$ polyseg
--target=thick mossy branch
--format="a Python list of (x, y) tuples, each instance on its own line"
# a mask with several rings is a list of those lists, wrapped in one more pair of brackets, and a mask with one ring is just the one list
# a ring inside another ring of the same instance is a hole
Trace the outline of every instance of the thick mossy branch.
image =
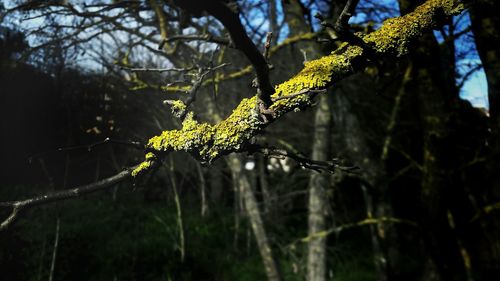
[[(210, 162), (218, 157), (232, 152), (241, 151), (251, 138), (259, 133), (268, 123), (261, 120), (256, 109), (257, 97), (241, 100), (239, 105), (228, 118), (215, 125), (194, 121), (192, 114), (188, 115), (184, 121), (181, 129), (165, 131), (160, 135), (150, 139), (147, 147), (149, 151), (158, 154), (173, 151), (185, 151), (202, 160)], [(361, 38), (374, 49), (369, 52), (385, 56), (400, 56), (406, 53), (412, 40), (419, 37), (423, 33), (438, 25), (443, 18), (460, 13), (463, 9), (463, 5), (457, 0), (429, 0), (412, 12), (402, 17), (386, 20), (380, 29)], [(345, 43), (338, 49), (327, 56), (305, 63), (305, 67), (291, 79), (275, 87), (273, 98), (285, 96), (309, 89), (314, 90), (324, 89), (334, 83), (348, 76), (365, 65), (367, 61), (367, 51), (360, 47)], [(298, 95), (289, 99), (277, 99), (271, 107), (275, 114), (275, 119), (290, 111), (307, 107), (312, 105), (312, 95)], [(141, 165), (145, 170), (149, 165)]]
[(380, 29), (364, 37), (363, 40), (368, 44), (374, 47), (377, 53), (384, 54), (390, 54), (398, 56), (406, 53), (411, 43), (412, 39), (420, 37), (422, 33), (438, 26), (442, 24), (445, 18), (451, 16), (458, 14), (464, 9), (464, 5), (459, 0), (428, 0), (412, 12), (402, 17), (393, 18), (385, 21)]

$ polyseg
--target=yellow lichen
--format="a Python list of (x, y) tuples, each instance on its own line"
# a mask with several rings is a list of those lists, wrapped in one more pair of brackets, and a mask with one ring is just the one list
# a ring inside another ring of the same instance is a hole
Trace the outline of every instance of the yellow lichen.
[(175, 101), (170, 101), (170, 105), (171, 107), (172, 113), (174, 116), (179, 118), (179, 117), (183, 116), (187, 109), (187, 107), (185, 103), (180, 100), (173, 100)]
[(428, 0), (423, 4), (416, 8), (413, 12), (401, 17), (389, 19), (385, 21), (380, 29), (364, 37), (363, 40), (373, 47), (379, 53), (392, 53), (398, 56), (406, 53), (411, 39), (418, 37), (424, 32), (436, 25), (435, 18), (439, 15), (449, 16), (460, 13), (465, 7), (457, 0)]
[[(332, 81), (348, 74), (353, 71), (352, 64), (352, 59), (356, 58), (362, 55), (363, 51), (362, 48), (355, 46), (350, 46), (341, 54), (336, 54), (336, 52), (313, 61), (306, 62), (304, 68), (296, 75), (289, 80), (277, 86), (275, 94), (271, 97), (279, 97), (293, 94), (301, 91), (305, 89), (317, 89), (326, 88)], [(282, 110), (287, 111), (297, 106), (301, 103), (308, 103), (310, 98), (306, 95), (302, 95), (289, 99), (283, 99), (279, 100), (273, 104), (272, 108), (276, 110)]]
[(156, 160), (156, 156), (152, 153), (150, 152), (145, 155), (145, 160), (138, 165), (131, 173), (132, 176), (135, 177), (141, 173), (142, 172), (147, 170), (152, 166), (154, 161)]

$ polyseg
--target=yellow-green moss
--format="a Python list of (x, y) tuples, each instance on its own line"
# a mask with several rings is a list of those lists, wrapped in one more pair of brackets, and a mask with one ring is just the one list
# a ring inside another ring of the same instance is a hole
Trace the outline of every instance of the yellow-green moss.
[[(235, 110), (226, 119), (215, 125), (196, 122), (191, 112), (186, 116), (181, 129), (165, 131), (160, 135), (150, 139), (147, 146), (150, 149), (162, 152), (174, 151), (185, 151), (207, 161), (211, 161), (222, 154), (237, 151), (266, 125), (259, 119), (256, 111), (257, 97), (243, 99)], [(379, 30), (363, 37), (366, 43), (373, 46), (378, 53), (400, 55), (405, 53), (410, 40), (420, 35), (423, 31), (432, 28), (437, 13), (448, 15), (454, 14), (464, 9), (458, 1), (452, 0), (429, 0), (413, 12), (403, 17), (387, 20)], [(343, 44), (334, 52), (329, 55), (316, 60), (306, 62), (303, 70), (289, 80), (277, 86), (273, 97), (279, 97), (293, 94), (306, 89), (323, 89), (353, 72), (353, 62), (357, 60), (364, 61), (364, 56), (362, 47)], [(300, 95), (289, 99), (280, 99), (270, 107), (275, 113), (277, 118), (289, 111), (311, 105), (310, 95)], [(146, 160), (136, 169), (138, 173), (150, 165), (151, 161)], [(247, 72), (246, 68), (242, 72)]]
[(175, 100), (170, 102), (171, 109), (174, 116), (179, 118), (179, 117), (183, 116), (187, 109), (187, 107), (185, 103), (180, 100)]
[(193, 118), (193, 114), (189, 112), (184, 121), (180, 130), (173, 130), (165, 131), (160, 135), (150, 139), (147, 146), (154, 150), (166, 152), (169, 151), (187, 151), (191, 152), (202, 159), (209, 161), (218, 156), (221, 151), (233, 151), (239, 149), (242, 143), (248, 140), (259, 127), (262, 123), (258, 119), (255, 111), (256, 97), (249, 99), (244, 99), (228, 118), (222, 122), (216, 125), (212, 125), (205, 123), (199, 123)]
[(132, 176), (135, 177), (142, 172), (147, 170), (152, 166), (154, 161), (156, 160), (156, 156), (152, 153), (150, 152), (145, 155), (145, 160), (138, 165), (131, 173)]
[[(361, 47), (355, 46), (348, 46), (342, 54), (333, 53), (316, 60), (306, 62), (304, 68), (296, 75), (289, 80), (277, 86), (273, 98), (289, 95), (299, 92), (306, 89), (320, 89), (325, 88), (335, 80), (347, 75), (353, 71), (352, 66), (352, 60), (358, 57), (362, 56), (363, 51)], [(300, 95), (294, 98), (278, 100), (270, 107), (279, 113), (284, 113), (298, 107), (310, 104), (310, 96), (306, 95)]]
[(160, 136), (156, 136), (150, 139), (147, 146), (152, 149), (159, 151), (186, 151), (195, 150), (195, 148), (201, 148), (202, 151), (204, 147), (213, 137), (214, 130), (212, 126), (206, 123), (201, 124), (194, 120), (192, 112), (189, 112), (182, 124), (182, 129), (176, 130), (164, 131)]
[(391, 53), (398, 56), (407, 53), (410, 40), (420, 36), (424, 32), (436, 25), (435, 19), (438, 13), (442, 15), (450, 16), (460, 13), (465, 7), (457, 0), (429, 0), (414, 10), (413, 12), (401, 17), (389, 19), (385, 21), (380, 29), (364, 37), (363, 40), (373, 47), (379, 53)]

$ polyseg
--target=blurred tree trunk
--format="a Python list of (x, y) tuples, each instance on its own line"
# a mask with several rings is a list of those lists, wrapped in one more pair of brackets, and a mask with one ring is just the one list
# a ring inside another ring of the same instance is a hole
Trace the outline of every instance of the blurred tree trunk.
[(287, 23), (289, 30), (289, 38), (300, 34), (306, 33), (311, 31), (311, 27), (309, 27), (305, 18), (308, 16), (304, 13), (308, 11), (306, 11), (304, 6), (300, 0), (290, 0), (286, 1), (281, 1), (282, 5), (282, 8), (284, 12), (285, 22)]
[[(252, 189), (249, 178), (243, 171), (243, 162), (239, 155), (231, 154), (227, 158), (228, 164), (230, 168), (234, 184), (238, 186), (244, 203), (246, 212), (250, 221), (255, 238), (257, 242), (258, 248), (263, 261), (267, 277), (269, 281), (281, 281), (282, 279), (278, 264), (274, 258), (262, 218), (254, 192)], [(235, 200), (239, 200), (236, 197)]]
[[(500, 201), (500, 173), (497, 171), (500, 166), (500, 56), (500, 15), (498, 11), (500, 10), (500, 2), (495, 0), (480, 0), (472, 2), (470, 8), (471, 24), (477, 48), (487, 79), (491, 135), (489, 142), (491, 149), (486, 168), (487, 172), (486, 174), (488, 179), (484, 197), (479, 199), (482, 205), (489, 205), (494, 204)], [(500, 226), (498, 222), (498, 216), (493, 212), (480, 218), (480, 223), (485, 237), (482, 241), (478, 241), (479, 253), (477, 264), (480, 268), (482, 278), (500, 275)]]
[[(410, 81), (406, 85), (407, 92), (418, 97), (420, 116), (423, 132), (422, 169), (420, 199), (419, 221), (423, 234), (423, 238), (426, 248), (436, 267), (439, 279), (443, 281), (454, 280), (464, 280), (466, 271), (462, 259), (461, 251), (456, 234), (450, 226), (448, 218), (448, 209), (453, 196), (453, 188), (463, 188), (456, 185), (454, 181), (458, 167), (458, 160), (455, 154), (455, 143), (453, 139), (453, 132), (454, 128), (451, 122), (455, 104), (458, 98), (458, 94), (454, 88), (455, 82), (449, 73), (454, 71), (454, 66), (443, 64), (443, 56), (438, 44), (433, 35), (428, 33), (420, 38), (410, 53), (411, 67)], [(421, 1), (400, 0), (400, 9), (403, 14), (415, 8)]]
[(204, 168), (202, 166), (199, 162), (196, 162), (196, 167), (200, 181), (200, 187), (201, 207), (201, 213), (202, 217), (206, 216), (207, 215), (209, 210), (207, 196), (207, 186), (205, 178)]
[[(327, 237), (321, 236), (315, 237), (316, 234), (326, 230), (326, 226), (327, 198), (325, 190), (329, 185), (329, 175), (311, 171), (308, 189), (308, 236), (313, 238), (308, 243), (307, 268), (307, 281), (322, 281), (326, 280), (327, 265), (326, 261), (327, 245), (326, 246)], [(314, 125), (314, 133), (312, 143), (312, 159), (322, 161), (328, 160), (330, 150), (331, 102), (329, 95), (320, 95), (315, 116)], [(288, 24), (290, 36), (293, 36), (311, 31), (311, 28), (307, 22), (307, 17), (311, 14), (300, 1), (292, 0), (287, 3), (283, 2), (283, 9), (285, 13), (285, 20)], [(321, 52), (318, 46), (313, 43), (307, 44), (297, 44), (304, 56), (304, 60), (312, 59), (318, 56)]]
[(212, 164), (210, 170), (210, 172), (208, 176), (208, 181), (210, 193), (210, 200), (212, 204), (223, 204), (223, 190), (224, 184), (222, 166), (221, 164), (216, 162), (217, 163)]
[[(241, 155), (233, 154), (227, 155), (226, 160), (227, 164), (230, 170), (235, 192), (234, 204), (239, 204), (239, 200), (242, 199), (250, 222), (265, 269), (266, 274), (269, 281), (281, 281), (282, 278), (278, 263), (275, 258), (268, 238), (262, 218), (261, 211), (259, 210), (258, 203), (251, 185), (250, 178), (243, 170), (244, 163)], [(209, 95), (205, 95), (207, 111), (212, 113), (208, 117), (215, 122), (220, 122), (221, 118), (216, 107), (214, 100)], [(239, 214), (235, 213), (236, 218), (239, 220)]]
[[(326, 221), (328, 199), (325, 190), (330, 185), (329, 176), (311, 170), (308, 189), (309, 196), (308, 201), (308, 236), (313, 237), (308, 243), (307, 266), (307, 281), (322, 281), (326, 280), (327, 265), (327, 237), (320, 235), (315, 237), (317, 233), (320, 233), (326, 230)], [(327, 95), (321, 95), (318, 99), (318, 103), (314, 123), (314, 134), (312, 142), (312, 160), (327, 161), (330, 155), (331, 133), (331, 106), (332, 100), (330, 99), (331, 93)], [(283, 1), (283, 9), (285, 13), (285, 20), (290, 30), (290, 36), (293, 36), (308, 32), (312, 29), (306, 19), (310, 20), (311, 12), (300, 1), (294, 0), (290, 1)], [(309, 60), (314, 58), (321, 54), (322, 52), (318, 45), (310, 44), (296, 44), (304, 56), (304, 60)], [(346, 1), (332, 1), (330, 4), (330, 10), (326, 12), (329, 17), (336, 19), (340, 13)]]
[(262, 155), (256, 155), (256, 172), (259, 184), (262, 192), (262, 196), (264, 205), (264, 211), (269, 219), (272, 221), (273, 215), (273, 206), (275, 193), (271, 191), (268, 180), (267, 169), (267, 157)]
[(175, 170), (173, 157), (171, 154), (169, 157), (169, 164), (168, 168), (169, 178), (172, 186), (172, 190), (174, 195), (174, 199), (176, 210), (176, 218), (178, 226), (179, 236), (179, 247), (181, 262), (184, 262), (186, 254), (185, 237), (185, 232), (183, 218), (182, 208), (178, 191), (177, 182), (177, 178), (175, 174)]
[[(319, 173), (312, 170), (309, 183), (308, 222), (308, 236), (312, 237), (316, 234), (326, 230), (326, 224), (325, 220), (327, 213), (327, 196), (325, 190), (329, 185), (329, 175), (325, 173)], [(315, 118), (312, 151), (312, 160), (325, 161), (329, 158), (331, 115), (331, 109), (329, 95), (324, 94), (319, 97)], [(312, 238), (308, 245), (307, 276), (307, 281), (322, 281), (326, 280), (326, 236)]]
[(489, 110), (493, 127), (497, 130), (495, 133), (499, 134), (500, 124), (500, 76), (498, 75), (500, 72), (500, 15), (498, 11), (500, 10), (500, 2), (495, 0), (477, 0), (472, 2), (470, 9), (471, 25), (479, 55), (481, 59), (487, 79), (488, 87)]

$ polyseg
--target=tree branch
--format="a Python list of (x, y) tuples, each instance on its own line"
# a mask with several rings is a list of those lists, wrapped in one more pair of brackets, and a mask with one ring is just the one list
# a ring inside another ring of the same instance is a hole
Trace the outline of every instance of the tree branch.
[(337, 31), (346, 30), (349, 26), (348, 22), (351, 17), (352, 17), (359, 2), (359, 0), (348, 0), (336, 22), (335, 26), (336, 26)]
[(159, 73), (168, 72), (188, 72), (194, 69), (194, 67), (184, 68), (147, 68), (145, 67), (141, 68), (137, 68), (120, 65), (119, 64), (119, 68), (122, 70), (127, 70), (133, 72), (155, 72)]
[(168, 104), (172, 106), (172, 110), (174, 115), (182, 120), (185, 118), (188, 111), (189, 106), (196, 100), (196, 95), (198, 90), (202, 84), (206, 76), (212, 72), (216, 71), (231, 64), (229, 63), (224, 63), (217, 66), (205, 68), (201, 67), (198, 70), (197, 78), (191, 87), (187, 92), (188, 98), (183, 102), (179, 100), (165, 100), (163, 104)]
[(358, 167), (352, 166), (343, 166), (339, 163), (338, 159), (333, 159), (330, 161), (320, 161), (311, 159), (306, 157), (299, 153), (295, 153), (284, 149), (273, 147), (267, 147), (255, 144), (253, 144), (246, 147), (247, 152), (252, 153), (261, 153), (268, 157), (273, 157), (281, 159), (289, 158), (295, 161), (302, 167), (306, 169), (310, 169), (319, 172), (325, 171), (333, 174), (337, 170), (341, 170), (345, 172), (352, 172), (358, 169)]
[(190, 41), (204, 41), (214, 43), (232, 48), (234, 48), (235, 47), (231, 40), (224, 38), (217, 37), (210, 34), (196, 35), (198, 34), (192, 34), (190, 35), (177, 35), (171, 36), (161, 41), (158, 47), (158, 49), (162, 49), (164, 45), (164, 44), (175, 41), (179, 40)]
[[(10, 215), (0, 224), (0, 230), (7, 228), (18, 216), (20, 212), (38, 205), (73, 198), (107, 188), (132, 176), (138, 176), (158, 166), (159, 158), (171, 151), (186, 151), (198, 159), (209, 162), (232, 152), (242, 152), (251, 147), (250, 140), (270, 124), (259, 119), (259, 113), (254, 110), (258, 97), (242, 100), (232, 114), (218, 124), (199, 123), (192, 119), (184, 121), (181, 129), (164, 131), (161, 135), (151, 138), (146, 146), (148, 152), (143, 162), (136, 166), (125, 170), (111, 177), (83, 186), (22, 200), (0, 203), (0, 207), (12, 207)], [(275, 99), (270, 108), (274, 111), (276, 119), (290, 111), (305, 108), (313, 105), (311, 97), (307, 92), (320, 91), (361, 69), (367, 62), (366, 52), (361, 47), (351, 44), (344, 44), (339, 49), (324, 57), (306, 63), (304, 69), (292, 78), (276, 87), (276, 91), (268, 100)], [(413, 12), (401, 17), (391, 19), (385, 22), (380, 29), (360, 38), (379, 54), (396, 57), (406, 54), (412, 41), (435, 26), (442, 16), (450, 16), (460, 13), (464, 7), (458, 0), (428, 0)], [(262, 67), (263, 72), (257, 71), (260, 87), (266, 84), (261, 83), (259, 76), (266, 81), (269, 69), (266, 61), (250, 40), (242, 28), (236, 13), (229, 15), (223, 13), (220, 17), (224, 19), (232, 36), (243, 35), (243, 39), (234, 40), (235, 44), (249, 52), (254, 68)], [(297, 155), (293, 155), (285, 151), (273, 150), (272, 152), (283, 157), (295, 157), (296, 160), (309, 168), (321, 170), (329, 170), (337, 168), (336, 163), (321, 163), (309, 162), (307, 158)], [(236, 20), (238, 27), (228, 25)]]
[(0, 225), (0, 231), (4, 230), (14, 222), (22, 212), (33, 207), (52, 202), (65, 200), (82, 196), (83, 195), (91, 193), (108, 188), (130, 177), (132, 171), (138, 166), (134, 166), (126, 169), (115, 175), (105, 179), (96, 182), (71, 189), (58, 191), (53, 193), (33, 197), (27, 199), (0, 203), (0, 207), (10, 207), (12, 210), (10, 214)]
[(215, 0), (196, 1), (194, 0), (184, 1), (176, 0), (175, 3), (181, 7), (196, 14), (205, 11), (220, 21), (228, 31), (230, 35), (235, 48), (243, 52), (251, 63), (256, 73), (259, 86), (259, 98), (266, 106), (270, 106), (272, 104), (271, 97), (275, 90), (270, 81), (269, 76), (269, 68), (265, 58), (260, 52), (257, 47), (248, 36), (240, 20), (238, 11), (223, 1)]
[[(210, 162), (224, 155), (234, 152), (241, 152), (254, 136), (258, 134), (271, 123), (263, 121), (255, 107), (259, 97), (253, 97), (249, 99), (243, 99), (231, 115), (217, 124), (199, 123), (194, 120), (184, 123), (181, 129), (164, 131), (161, 135), (151, 138), (146, 146), (150, 151), (157, 152), (184, 151), (203, 161)], [(303, 109), (313, 105), (312, 96), (301, 94), (294, 97), (285, 99), (279, 98), (308, 90), (322, 90), (364, 68), (369, 62), (369, 57), (362, 47), (346, 43), (329, 55), (307, 62), (303, 70), (290, 79), (276, 86), (276, 91), (269, 99), (276, 99), (270, 108), (273, 112), (273, 122), (288, 112)], [(460, 13), (463, 9), (463, 5), (457, 0), (428, 0), (413, 12), (401, 17), (389, 19), (377, 30), (360, 38), (377, 54), (387, 57), (398, 57), (406, 54), (411, 43), (425, 32), (433, 29), (443, 16), (449, 16)]]

